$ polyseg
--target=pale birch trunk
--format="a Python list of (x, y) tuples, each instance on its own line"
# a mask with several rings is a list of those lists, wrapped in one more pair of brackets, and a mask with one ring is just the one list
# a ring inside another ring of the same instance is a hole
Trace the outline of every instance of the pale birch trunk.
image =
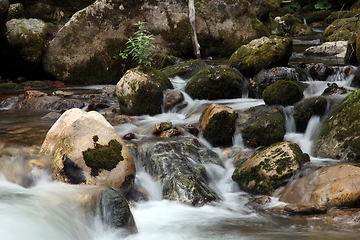
[(196, 30), (195, 19), (195, 11), (194, 0), (188, 0), (189, 17), (189, 21), (192, 29), (192, 42), (194, 53), (196, 57), (197, 58), (201, 58), (200, 48), (200, 44), (198, 42)]

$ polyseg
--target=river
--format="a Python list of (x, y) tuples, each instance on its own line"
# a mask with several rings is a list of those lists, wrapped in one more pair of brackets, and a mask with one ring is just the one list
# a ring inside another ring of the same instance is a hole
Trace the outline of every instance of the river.
[[(135, 203), (131, 208), (138, 230), (137, 234), (126, 236), (121, 230), (111, 228), (100, 221), (98, 216), (89, 217), (77, 204), (79, 193), (93, 190), (94, 186), (77, 186), (54, 182), (46, 169), (27, 170), (28, 160), (34, 157), (36, 150), (41, 144), (48, 130), (55, 120), (40, 120), (46, 112), (8, 110), (3, 108), (0, 112), (0, 144), (5, 145), (7, 150), (1, 152), (0, 161), (2, 172), (0, 176), (0, 239), (9, 240), (86, 240), (113, 240), (117, 239), (140, 240), (164, 239), (171, 240), (235, 239), (239, 240), (276, 239), (354, 239), (358, 237), (358, 227), (350, 225), (330, 224), (318, 217), (304, 218), (300, 216), (288, 216), (280, 213), (277, 209), (284, 205), (276, 197), (272, 197), (270, 202), (257, 209), (252, 203), (253, 197), (240, 190), (235, 182), (230, 179), (233, 171), (232, 159), (223, 154), (222, 149), (214, 148), (201, 138), (203, 144), (218, 153), (223, 160), (226, 169), (217, 168), (206, 166), (208, 176), (214, 189), (221, 194), (223, 201), (218, 202), (199, 207), (194, 207), (162, 199), (161, 188), (149, 175), (140, 169), (137, 169), (136, 183), (144, 187), (150, 193), (150, 201)], [(225, 104), (237, 110), (246, 109), (253, 106), (264, 104), (263, 100), (246, 98), (212, 101), (194, 100), (185, 94), (188, 106), (179, 112), (168, 112), (151, 117), (147, 116), (134, 117), (134, 122), (115, 126), (120, 136), (130, 131), (143, 136), (154, 123), (162, 121), (172, 121), (174, 125), (196, 123), (203, 109), (211, 103)], [(314, 117), (310, 120), (305, 133), (296, 133), (291, 113), (291, 108), (283, 110), (287, 114), (285, 139), (298, 143), (302, 150), (310, 155), (312, 162), (326, 165), (335, 164), (333, 159), (319, 159), (312, 156), (311, 150), (313, 137), (320, 124), (320, 118)], [(321, 95), (327, 83), (309, 80), (309, 86), (305, 93), (306, 97)], [(103, 86), (90, 86), (77, 88), (65, 88), (64, 90), (83, 92), (95, 91)], [(346, 78), (339, 77), (333, 79), (339, 86), (349, 87), (352, 77)], [(182, 90), (187, 80), (176, 77), (172, 81), (176, 89)], [(233, 140), (234, 147), (244, 148), (240, 133), (236, 133)], [(293, 62), (296, 64), (298, 55), (294, 55)], [(31, 183), (24, 188), (24, 182)], [(301, 46), (303, 40), (298, 40)]]

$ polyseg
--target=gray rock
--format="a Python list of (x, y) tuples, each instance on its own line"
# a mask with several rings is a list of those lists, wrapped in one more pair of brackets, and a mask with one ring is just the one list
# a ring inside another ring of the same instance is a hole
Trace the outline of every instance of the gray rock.
[(161, 181), (163, 188), (163, 195), (165, 199), (173, 200), (194, 205), (202, 205), (208, 202), (221, 199), (209, 185), (206, 174), (205, 168), (202, 164), (215, 164), (222, 168), (222, 161), (216, 153), (204, 147), (195, 139), (183, 139), (176, 141), (160, 141), (152, 142), (148, 141), (142, 144), (138, 148), (139, 154), (138, 158), (146, 171), (157, 181)]

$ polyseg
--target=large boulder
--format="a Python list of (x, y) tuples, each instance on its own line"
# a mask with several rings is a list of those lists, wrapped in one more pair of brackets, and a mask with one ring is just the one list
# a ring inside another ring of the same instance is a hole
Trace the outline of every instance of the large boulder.
[(304, 55), (329, 56), (335, 56), (339, 57), (344, 58), (347, 49), (348, 41), (335, 41), (331, 42), (325, 42), (318, 46), (312, 46), (306, 49), (305, 48)]
[(153, 177), (155, 181), (161, 182), (163, 197), (166, 199), (173, 200), (193, 205), (202, 205), (205, 203), (220, 199), (219, 195), (210, 187), (204, 164), (214, 164), (223, 169), (222, 161), (216, 153), (206, 148), (199, 143), (197, 139), (180, 139), (176, 141), (146, 141), (146, 143), (142, 143), (137, 147), (138, 151), (138, 159), (141, 163), (146, 171)]
[(133, 158), (129, 150), (114, 128), (107, 122), (103, 116), (98, 113), (93, 111), (86, 113), (85, 111), (75, 108), (67, 111), (58, 119), (48, 132), (40, 150), (40, 156), (49, 156), (53, 179), (64, 183), (82, 184), (99, 185), (110, 186), (119, 189), (126, 193), (132, 185), (135, 177), (135, 170)]
[(146, 114), (153, 115), (161, 113), (163, 102), (163, 91), (174, 88), (170, 81), (162, 72), (151, 67), (138, 67), (133, 69), (129, 69), (120, 80), (117, 84), (115, 92), (122, 112), (129, 115), (142, 115)]
[(214, 67), (209, 67), (202, 70), (198, 73), (186, 84), (185, 88), (185, 92), (189, 94), (193, 99), (205, 99), (209, 100), (220, 99), (226, 99), (241, 98), (244, 79), (242, 75), (233, 69), (229, 67), (225, 66), (216, 66)]
[(351, 17), (349, 18), (338, 18), (330, 24), (328, 26), (322, 33), (322, 34), (321, 38), (322, 42), (343, 41), (349, 41), (355, 31), (358, 29), (360, 25), (359, 21), (357, 21), (357, 17)]
[(257, 73), (263, 69), (282, 66), (287, 66), (290, 57), (292, 53), (292, 41), (290, 38), (286, 38), (274, 36), (266, 37), (264, 37), (257, 39), (252, 40), (249, 44), (243, 45), (234, 52), (231, 57), (229, 61), (229, 65), (239, 70), (243, 74), (247, 76), (253, 76)]
[[(191, 38), (192, 32), (188, 16), (188, 4), (185, 0), (179, 1), (172, 0), (160, 1), (115, 1), (106, 0), (97, 1), (74, 14), (70, 20), (58, 31), (55, 37), (49, 44), (44, 55), (44, 68), (46, 72), (56, 78), (66, 82), (95, 84), (96, 83), (114, 83), (123, 75), (122, 69), (125, 63), (121, 58), (113, 59), (119, 52), (125, 50), (127, 40), (137, 30), (133, 26), (139, 21), (146, 22), (145, 28), (154, 35), (154, 42), (159, 52), (181, 57), (193, 57), (193, 48)], [(244, 0), (240, 1), (220, 0), (212, 0), (199, 2), (196, 25), (198, 39), (205, 55), (228, 56), (241, 45), (247, 43), (251, 40), (268, 34), (266, 28), (256, 17), (249, 2)]]
[(360, 151), (359, 146), (360, 142), (359, 138), (360, 132), (360, 114), (359, 110), (360, 98), (360, 91), (359, 89), (345, 98), (341, 103), (336, 106), (329, 112), (324, 120), (323, 120), (319, 135), (314, 139), (314, 156), (343, 160), (360, 161)]
[(358, 203), (360, 199), (360, 168), (356, 166), (345, 164), (328, 167), (324, 167), (317, 170), (306, 176), (292, 182), (285, 189), (279, 199), (281, 201), (289, 203), (298, 203), (307, 202), (316, 204), (327, 207), (348, 207)]
[(287, 106), (289, 105), (293, 105), (304, 97), (303, 92), (303, 91), (298, 83), (294, 81), (286, 80), (279, 80), (267, 87), (263, 92), (262, 97), (265, 103), (271, 105), (271, 104)]
[(48, 24), (41, 20), (37, 19), (12, 19), (6, 23), (7, 30), (5, 34), (6, 38), (2, 39), (2, 46), (0, 54), (0, 73), (2, 76), (13, 77), (25, 76), (28, 74), (35, 74), (42, 71), (41, 64), (45, 42), (48, 33), (50, 28), (49, 28)]
[(232, 176), (232, 179), (237, 182), (241, 189), (253, 194), (265, 194), (270, 195), (279, 187), (287, 183), (290, 179), (301, 167), (304, 163), (309, 161), (309, 156), (303, 153), (299, 146), (295, 143), (287, 142), (281, 142), (272, 145), (256, 153), (241, 163), (235, 170)]
[(212, 104), (205, 109), (199, 119), (200, 125), (201, 130), (204, 137), (207, 140), (212, 144), (216, 146), (228, 146), (232, 144), (232, 139), (236, 128), (236, 124), (237, 114), (235, 110), (227, 106), (216, 104)]
[(248, 109), (244, 111), (238, 113), (238, 118), (237, 125), (242, 135), (245, 145), (251, 147), (263, 147), (269, 146), (274, 143), (283, 141), (286, 132), (285, 123), (285, 119), (283, 110), (280, 106), (272, 105), (260, 105)]

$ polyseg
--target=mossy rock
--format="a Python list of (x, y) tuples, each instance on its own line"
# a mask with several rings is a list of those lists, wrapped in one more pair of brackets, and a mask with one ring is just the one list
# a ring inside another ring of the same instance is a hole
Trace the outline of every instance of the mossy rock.
[(87, 166), (91, 168), (91, 176), (97, 176), (99, 169), (105, 169), (109, 171), (116, 167), (119, 162), (123, 160), (123, 158), (121, 154), (122, 150), (122, 145), (115, 140), (111, 140), (107, 145), (101, 145), (96, 143), (98, 136), (94, 136), (93, 139), (95, 143), (94, 148), (90, 148), (83, 152), (83, 157), (85, 162)]
[(290, 179), (301, 167), (305, 163), (309, 161), (309, 156), (303, 153), (299, 146), (295, 143), (287, 142), (279, 142), (259, 151), (241, 163), (235, 170), (231, 178), (236, 182), (237, 182), (241, 189), (253, 194), (262, 194), (271, 195), (277, 188), (286, 184)]
[(290, 34), (292, 35), (290, 36), (304, 36), (315, 35), (316, 33), (313, 29), (313, 28), (306, 24), (301, 23), (297, 23), (292, 26)]
[(360, 90), (358, 90), (348, 96), (339, 104), (330, 111), (325, 119), (318, 135), (314, 142), (315, 148), (314, 152), (316, 156), (343, 160), (356, 161), (360, 161), (360, 138), (359, 140), (360, 132)]
[(324, 97), (319, 96), (317, 97), (313, 97), (304, 99), (300, 101), (294, 105), (294, 118), (296, 126), (297, 131), (300, 132), (305, 132), (306, 128), (307, 128), (308, 122), (312, 116), (318, 116), (322, 117), (325, 113), (327, 108), (328, 103), (326, 98)]
[(256, 147), (266, 146), (265, 147), (275, 143), (283, 141), (286, 132), (285, 123), (285, 119), (283, 111), (281, 107), (273, 105), (272, 106), (266, 105), (262, 105), (250, 108), (238, 114), (238, 119), (239, 119), (237, 123), (242, 134), (243, 139), (246, 146), (257, 148)]
[(247, 76), (253, 76), (260, 71), (267, 68), (283, 66), (287, 66), (290, 57), (292, 53), (292, 41), (290, 38), (286, 38), (274, 36), (268, 37), (262, 37), (262, 38), (253, 40), (249, 44), (241, 46), (235, 53), (233, 53), (229, 61), (229, 65), (239, 70), (243, 74)]
[(158, 53), (151, 56), (152, 60), (151, 62), (152, 64), (150, 65), (156, 69), (160, 69), (159, 70), (164, 68), (168, 66), (170, 66), (176, 64), (179, 60), (177, 57), (165, 54), (162, 54)]
[(199, 59), (193, 59), (183, 63), (169, 66), (164, 68), (161, 70), (167, 77), (172, 78), (176, 76), (180, 77), (184, 79), (188, 79), (192, 77), (198, 73), (201, 70), (205, 68), (209, 67), (205, 62)]
[(7, 92), (18, 91), (22, 91), (25, 89), (20, 85), (16, 84), (16, 83), (9, 82), (7, 83), (0, 83), (0, 92)]
[(49, 88), (48, 84), (46, 82), (42, 81), (27, 81), (20, 84), (23, 86), (29, 86), (35, 89), (42, 89)]
[(232, 144), (232, 140), (235, 130), (236, 124), (237, 114), (232, 108), (222, 105), (212, 104), (204, 110), (199, 120), (201, 129), (202, 129), (202, 133), (205, 139), (215, 146), (229, 146)]
[(161, 113), (163, 102), (163, 91), (174, 88), (170, 81), (162, 72), (151, 67), (136, 67), (138, 68), (131, 69), (127, 71), (117, 84), (116, 89), (116, 93), (120, 107), (123, 113), (130, 115), (142, 115), (146, 114), (153, 115)]
[(189, 94), (193, 99), (206, 99), (210, 100), (219, 99), (226, 99), (241, 98), (242, 94), (242, 88), (244, 79), (243, 76), (233, 69), (229, 67), (225, 66), (217, 66), (215, 67), (209, 67), (202, 70), (197, 74), (186, 84), (185, 88), (185, 92)]
[(302, 87), (304, 91), (308, 86), (308, 84), (303, 82), (310, 80), (307, 73), (301, 69), (297, 67), (293, 68), (294, 67), (275, 67), (277, 68), (265, 69), (262, 70), (258, 73), (251, 79), (251, 83), (249, 85), (249, 97), (254, 98), (261, 98), (262, 94), (266, 87), (267, 87), (279, 80), (284, 80), (284, 79), (298, 82)]
[(284, 80), (279, 80), (267, 87), (263, 92), (262, 97), (266, 104), (273, 105), (281, 105), (286, 106), (295, 104), (297, 102), (303, 98), (303, 91), (299, 84), (298, 83), (294, 81)]
[(356, 32), (359, 27), (360, 27), (360, 23), (357, 18), (353, 17), (351, 18), (346, 18), (338, 19), (331, 23), (323, 32), (321, 36), (321, 40), (324, 42), (339, 41), (347, 41), (350, 39), (354, 32)]

